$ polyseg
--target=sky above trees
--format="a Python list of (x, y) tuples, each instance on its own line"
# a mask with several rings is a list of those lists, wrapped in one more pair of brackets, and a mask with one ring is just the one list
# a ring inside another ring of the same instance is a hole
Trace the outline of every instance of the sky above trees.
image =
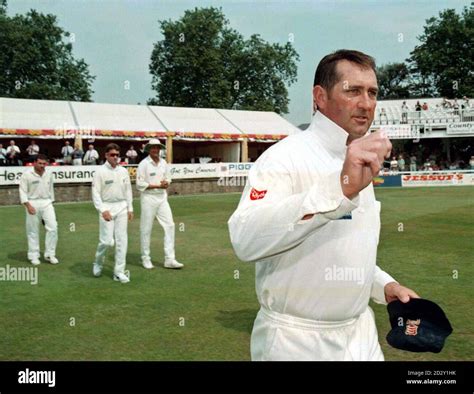
[(19, 13), (25, 13), (32, 8), (44, 13), (51, 13), (57, 16), (59, 26), (72, 34), (74, 56), (84, 59), (89, 66), (91, 74), (96, 76), (92, 86), (94, 93), (91, 99), (97, 102), (143, 104), (154, 95), (149, 65), (154, 42), (163, 38), (160, 32), (159, 20), (179, 19), (187, 9), (211, 6), (220, 7), (233, 28), (247, 38), (256, 33), (267, 41), (284, 45), (289, 39), (300, 56), (298, 64), (298, 81), (289, 87), (289, 113), (284, 116), (294, 124), (309, 122), (312, 107), (311, 90), (316, 65), (323, 56), (336, 49), (349, 48), (361, 50), (375, 57), (378, 65), (405, 61), (418, 43), (417, 37), (422, 34), (426, 20), (447, 8), (453, 8), (459, 13), (471, 2), (454, 0), (406, 1), (332, 1), (214, 1), (207, 0), (197, 1), (154, 1), (148, 0), (86, 1), (44, 0), (40, 2), (32, 0), (9, 0), (7, 12), (9, 16)]

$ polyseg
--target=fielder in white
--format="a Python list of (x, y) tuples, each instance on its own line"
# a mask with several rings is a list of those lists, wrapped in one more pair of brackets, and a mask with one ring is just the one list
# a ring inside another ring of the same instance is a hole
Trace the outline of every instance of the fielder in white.
[(40, 253), (39, 230), (40, 223), (43, 222), (46, 231), (45, 242), (45, 251), (44, 256), (45, 260), (53, 264), (60, 263), (56, 257), (56, 249), (58, 238), (57, 222), (55, 212), (53, 205), (54, 199), (54, 190), (53, 177), (50, 172), (44, 169), (48, 162), (46, 155), (39, 154), (34, 161), (34, 166), (32, 170), (26, 170), (23, 174), (20, 180), (19, 189), (20, 200), (26, 209), (26, 228), (28, 244), (28, 258), (33, 265), (40, 265)]
[(323, 58), (316, 71), (313, 92), (314, 105), (316, 111), (309, 129), (288, 137), (271, 147), (260, 157), (251, 170), (239, 205), (229, 221), (230, 236), (236, 254), (242, 260), (256, 263), (256, 290), (261, 307), (254, 324), (251, 340), (251, 360), (383, 360), (372, 309), (368, 306), (370, 297), (379, 304), (399, 299), (404, 303), (418, 294), (402, 286), (375, 264), (380, 227), (380, 203), (375, 200), (372, 179), (377, 175), (385, 157), (390, 157), (391, 143), (382, 132), (367, 133), (374, 117), (378, 87), (374, 59), (358, 51), (340, 50)]
[(141, 212), (140, 225), (141, 253), (142, 263), (145, 269), (150, 269), (154, 268), (150, 255), (150, 241), (153, 223), (156, 218), (164, 230), (164, 253), (165, 257), (164, 268), (179, 269), (184, 265), (176, 261), (175, 256), (175, 227), (170, 206), (167, 199), (167, 189), (172, 180), (168, 165), (164, 159), (160, 157), (160, 149), (166, 147), (156, 139), (152, 139), (145, 147), (145, 152), (150, 153), (147, 157), (141, 161), (138, 167), (136, 184), (137, 188), (141, 193)]
[(120, 149), (118, 145), (111, 143), (106, 146), (105, 154), (106, 162), (95, 172), (92, 184), (92, 196), (95, 207), (99, 213), (99, 220), (100, 228), (99, 241), (93, 265), (93, 275), (97, 277), (101, 275), (107, 249), (115, 245), (115, 265), (113, 279), (122, 283), (127, 283), (130, 281), (128, 271), (125, 271), (126, 263), (126, 257), (128, 242), (127, 230), (128, 222), (133, 219), (133, 198), (131, 184), (129, 174), (125, 168), (118, 165), (120, 154)]

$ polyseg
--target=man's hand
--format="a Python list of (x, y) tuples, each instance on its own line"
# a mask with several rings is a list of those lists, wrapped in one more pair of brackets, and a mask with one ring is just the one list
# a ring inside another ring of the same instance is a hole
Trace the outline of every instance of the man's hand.
[(411, 298), (421, 298), (414, 291), (395, 282), (391, 282), (384, 286), (384, 290), (385, 296), (387, 303), (397, 300), (397, 299), (404, 303), (408, 303)]
[(128, 212), (128, 221), (132, 221), (134, 217), (133, 212)]
[(170, 184), (166, 181), (161, 181), (160, 184), (150, 184), (148, 187), (148, 189), (167, 189), (169, 185)]
[(346, 197), (351, 199), (357, 196), (359, 192), (369, 185), (374, 176), (378, 175), (379, 171), (383, 164), (384, 158), (389, 157), (392, 146), (387, 136), (382, 131), (378, 131), (352, 141), (347, 148), (347, 153), (341, 174), (341, 184), (343, 193)]
[(102, 214), (103, 219), (106, 221), (110, 221), (112, 220), (112, 216), (110, 212), (111, 211), (104, 211)]
[(36, 214), (36, 210), (35, 209), (30, 203), (26, 203), (25, 206), (27, 210), (27, 211), (30, 215), (34, 215)]

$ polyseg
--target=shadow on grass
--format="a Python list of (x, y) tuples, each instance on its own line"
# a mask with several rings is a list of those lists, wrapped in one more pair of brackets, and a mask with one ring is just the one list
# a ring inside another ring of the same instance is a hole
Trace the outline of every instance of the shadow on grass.
[[(69, 270), (73, 273), (78, 276), (90, 278), (95, 279), (92, 272), (93, 265), (92, 262), (87, 260), (87, 261), (76, 263), (69, 265)], [(112, 277), (113, 271), (114, 263), (106, 260), (102, 272), (102, 276)]]
[[(127, 257), (126, 262), (127, 266), (133, 266), (142, 267), (141, 254), (137, 253), (127, 253)], [(153, 264), (156, 266), (156, 263)]]
[(230, 311), (219, 311), (219, 315), (216, 317), (216, 321), (220, 323), (223, 327), (232, 329), (237, 331), (249, 333), (250, 334), (252, 330), (254, 321), (256, 317), (258, 310), (254, 309), (242, 309), (244, 310)]
[(7, 255), (8, 259), (11, 259), (9, 260), (25, 263), (29, 263), (27, 255), (27, 253), (22, 251), (20, 252), (12, 253)]

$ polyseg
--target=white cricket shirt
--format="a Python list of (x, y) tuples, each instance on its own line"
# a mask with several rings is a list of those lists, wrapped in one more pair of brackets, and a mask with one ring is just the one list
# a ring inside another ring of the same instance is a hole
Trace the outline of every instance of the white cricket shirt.
[[(317, 111), (308, 130), (287, 137), (267, 150), (257, 161), (251, 170), (238, 207), (228, 222), (232, 244), (237, 255), (242, 261), (256, 261), (256, 289), (259, 302), (263, 307), (276, 312), (314, 320), (339, 321), (356, 317), (366, 310), (371, 295), (377, 303), (385, 303), (384, 286), (395, 279), (376, 266), (376, 255), (380, 229), (380, 204), (375, 198), (372, 183), (351, 201), (343, 195), (340, 183), (340, 174), (345, 156), (348, 133)], [(305, 214), (315, 214), (312, 219), (302, 220)]]
[(41, 176), (35, 172), (34, 167), (30, 170), (26, 170), (22, 175), (20, 179), (19, 188), (20, 202), (23, 204), (32, 200), (49, 199), (53, 202), (55, 198), (54, 193), (53, 177), (52, 173), (46, 170)]
[(159, 185), (164, 180), (170, 183), (172, 182), (170, 169), (166, 161), (162, 158), (160, 158), (158, 163), (155, 163), (151, 157), (148, 156), (140, 162), (137, 171), (136, 186), (139, 191), (146, 194), (159, 195), (167, 195), (166, 189), (146, 189), (150, 184)]
[(118, 165), (114, 168), (107, 162), (98, 168), (94, 175), (92, 185), (92, 196), (95, 208), (101, 213), (108, 210), (114, 215), (126, 208), (128, 212), (133, 212), (133, 198), (129, 173), (125, 168)]

